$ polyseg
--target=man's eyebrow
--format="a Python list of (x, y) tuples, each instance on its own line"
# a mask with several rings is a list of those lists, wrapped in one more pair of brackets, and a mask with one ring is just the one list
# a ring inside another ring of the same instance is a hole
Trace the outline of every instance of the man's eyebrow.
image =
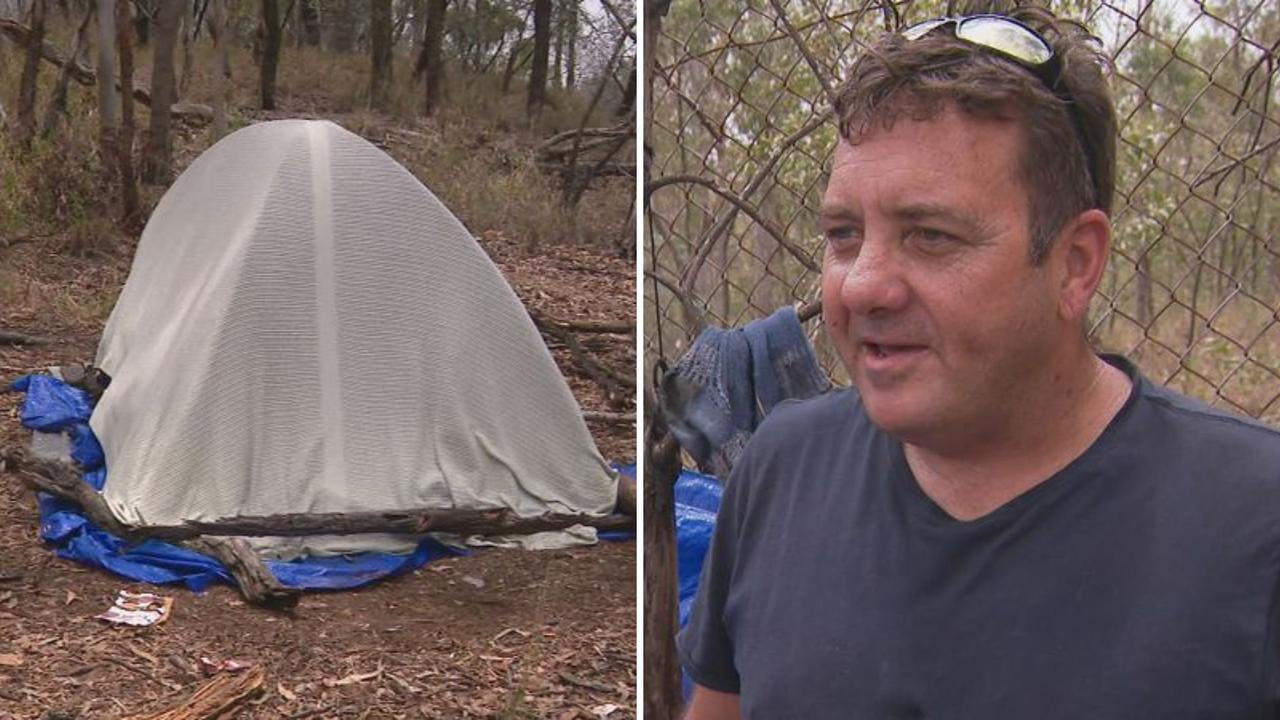
[(989, 220), (953, 207), (929, 203), (919, 203), (894, 208), (890, 214), (896, 218), (903, 220), (915, 221), (938, 220), (947, 223), (960, 226), (977, 235), (989, 235), (995, 232)]
[(838, 221), (850, 221), (859, 222), (862, 218), (860, 214), (845, 206), (832, 204), (823, 204), (819, 209), (819, 220), (831, 222)]

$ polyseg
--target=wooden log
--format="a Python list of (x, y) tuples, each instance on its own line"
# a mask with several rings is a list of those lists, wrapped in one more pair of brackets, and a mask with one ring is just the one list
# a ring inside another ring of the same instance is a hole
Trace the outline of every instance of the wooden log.
[(258, 516), (236, 516), (211, 520), (190, 520), (174, 525), (134, 525), (121, 522), (110, 510), (102, 496), (82, 481), (78, 469), (66, 463), (38, 458), (22, 449), (0, 452), (0, 459), (30, 487), (68, 500), (81, 506), (92, 520), (113, 533), (130, 538), (147, 537), (176, 541), (188, 540), (204, 536), (281, 536), (342, 535), (372, 533), (395, 533), (419, 535), (436, 532), (464, 535), (495, 535), (526, 534), (583, 525), (605, 530), (629, 530), (635, 528), (635, 518), (616, 514), (602, 516), (548, 513), (523, 518), (506, 509), (421, 509), (334, 513), (305, 513)]
[(634, 135), (634, 131), (629, 121), (610, 127), (589, 127), (565, 131), (552, 136), (543, 141), (538, 147), (538, 152), (546, 152), (558, 145), (572, 142), (578, 138), (602, 138), (608, 140), (623, 138), (628, 138)]
[(189, 540), (183, 544), (195, 550), (212, 556), (224, 565), (236, 581), (241, 593), (250, 604), (281, 610), (290, 610), (298, 604), (300, 597), (300, 590), (284, 587), (244, 538), (207, 537)]
[(18, 332), (0, 329), (0, 345), (38, 345), (49, 344), (50, 340), (37, 336), (33, 336)]
[(113, 534), (131, 540), (154, 538), (179, 542), (199, 552), (207, 553), (221, 562), (232, 575), (246, 600), (256, 605), (285, 610), (296, 607), (301, 593), (280, 584), (245, 539), (237, 536), (305, 536), (326, 534), (395, 533), (419, 535), (431, 532), (444, 532), (462, 535), (499, 535), (522, 534), (561, 529), (580, 524), (607, 530), (635, 530), (634, 506), (630, 515), (587, 516), (550, 513), (533, 517), (518, 517), (508, 510), (439, 510), (338, 513), (288, 514), (269, 516), (241, 516), (209, 521), (188, 521), (178, 525), (163, 526), (126, 524), (116, 517), (102, 496), (82, 480), (80, 471), (68, 463), (35, 457), (21, 448), (0, 452), (0, 470), (10, 471), (30, 487), (76, 503), (95, 524)]
[(582, 415), (588, 422), (595, 421), (608, 423), (625, 424), (635, 423), (636, 417), (635, 413), (625, 413), (594, 411), (583, 411)]
[(265, 672), (260, 668), (251, 668), (245, 671), (220, 673), (179, 704), (162, 711), (130, 716), (124, 720), (213, 720), (232, 717), (237, 709), (263, 692), (265, 683)]
[(83, 481), (81, 471), (75, 466), (64, 462), (36, 457), (24, 449), (18, 448), (0, 451), (0, 467), (13, 473), (31, 489), (48, 493), (79, 505), (88, 517), (105, 530), (118, 536), (131, 539), (137, 537), (136, 531), (118, 519), (110, 509), (102, 495)]
[[(91, 86), (96, 84), (96, 70), (74, 58), (68, 58), (60, 49), (45, 40), (41, 47), (41, 55), (44, 60), (66, 71), (71, 79), (82, 85)], [(174, 116), (190, 121), (210, 122), (214, 113), (209, 106), (188, 102), (180, 102), (171, 105), (171, 112)], [(18, 44), (25, 47), (32, 41), (32, 31), (20, 22), (0, 17), (0, 32), (14, 40)], [(132, 97), (138, 102), (150, 107), (152, 102), (150, 93), (146, 88), (135, 87), (132, 92)]]
[(568, 348), (576, 363), (588, 376), (605, 390), (609, 403), (616, 407), (625, 406), (633, 397), (633, 393), (626, 392), (635, 388), (634, 380), (594, 360), (585, 350), (572, 332), (545, 320), (531, 313), (531, 319), (543, 334), (551, 336)]
[(528, 534), (583, 525), (604, 530), (627, 530), (635, 528), (635, 518), (616, 514), (603, 516), (560, 514), (549, 513), (530, 517), (521, 517), (505, 509), (478, 510), (458, 509), (425, 509), (338, 513), (283, 514), (264, 516), (236, 516), (207, 521), (190, 520), (178, 525), (148, 525), (131, 527), (134, 532), (169, 540), (181, 540), (205, 535), (228, 536), (279, 536), (344, 535), (370, 533), (394, 533), (418, 535), (437, 532), (461, 535), (497, 535)]
[(637, 489), (635, 480), (622, 475), (619, 479), (616, 512), (625, 515), (635, 516), (637, 512)]
[[(644, 564), (644, 716), (667, 720), (676, 720), (682, 703), (681, 680), (675, 638), (678, 627), (678, 575), (677, 571), (674, 486), (681, 468), (679, 445), (662, 424), (650, 418), (650, 431), (646, 439), (644, 484), (645, 524), (643, 532)], [(646, 402), (650, 408), (657, 405)]]
[(634, 337), (635, 329), (634, 323), (625, 321), (617, 322), (582, 320), (568, 320), (550, 317), (532, 308), (528, 308), (528, 312), (536, 325), (549, 324), (562, 328), (580, 333), (593, 334), (611, 334), (626, 335)]

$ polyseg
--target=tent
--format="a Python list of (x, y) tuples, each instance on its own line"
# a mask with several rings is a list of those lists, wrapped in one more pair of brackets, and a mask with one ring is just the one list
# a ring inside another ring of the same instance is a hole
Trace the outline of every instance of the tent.
[[(287, 120), (256, 124), (229, 135), (198, 158), (167, 191), (145, 228), (128, 278), (102, 336), (95, 363), (112, 378), (89, 422), (104, 451), (108, 475), (102, 493), (115, 516), (132, 525), (164, 525), (237, 516), (455, 508), (506, 508), (524, 517), (545, 513), (606, 514), (615, 504), (617, 479), (596, 449), (573, 396), (518, 298), (472, 236), (430, 191), (374, 145), (328, 121)], [(258, 552), (271, 557), (413, 550), (417, 537), (366, 535), (254, 539)]]

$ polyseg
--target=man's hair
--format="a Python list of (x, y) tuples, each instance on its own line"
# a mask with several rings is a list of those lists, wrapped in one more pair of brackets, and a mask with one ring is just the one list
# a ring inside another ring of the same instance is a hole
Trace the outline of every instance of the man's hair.
[[(1039, 264), (1048, 253), (1055, 236), (1067, 221), (1092, 207), (1111, 213), (1114, 192), (1116, 118), (1102, 69), (1106, 61), (1088, 30), (1077, 22), (1061, 19), (1039, 7), (1005, 8), (998, 1), (967, 8), (965, 14), (998, 12), (1025, 23), (1046, 38), (1063, 65), (1057, 94), (1030, 70), (985, 48), (957, 39), (952, 31), (943, 28), (911, 42), (896, 33), (885, 33), (858, 58), (835, 98), (835, 112), (841, 137), (854, 145), (875, 129), (888, 129), (902, 115), (917, 120), (932, 119), (951, 106), (974, 116), (1008, 119), (1019, 123), (1024, 134), (1018, 169), (1029, 199), (1032, 262)], [(1071, 97), (1072, 107), (1065, 101), (1059, 94)]]

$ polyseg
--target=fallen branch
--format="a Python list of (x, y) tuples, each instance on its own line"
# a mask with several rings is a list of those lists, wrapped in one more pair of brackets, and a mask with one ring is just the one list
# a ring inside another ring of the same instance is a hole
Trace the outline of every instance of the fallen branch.
[[(69, 58), (60, 50), (48, 41), (44, 41), (41, 48), (41, 55), (44, 60), (64, 70), (71, 78), (81, 85), (90, 86), (96, 85), (96, 70), (74, 58)], [(213, 111), (209, 106), (190, 102), (178, 102), (171, 105), (171, 112), (174, 116), (187, 120), (198, 120), (205, 123), (212, 121)], [(14, 40), (18, 44), (25, 47), (32, 41), (31, 30), (21, 23), (0, 17), (0, 32)], [(150, 108), (152, 102), (150, 93), (146, 88), (134, 87), (132, 95), (135, 100)], [(121, 87), (117, 81), (116, 88)]]
[(619, 424), (631, 424), (635, 422), (636, 417), (635, 413), (624, 413), (597, 411), (584, 411), (582, 414), (587, 421), (594, 421)]
[(418, 535), (437, 532), (465, 535), (493, 535), (526, 534), (583, 525), (608, 530), (634, 530), (636, 518), (619, 515), (602, 516), (549, 513), (521, 518), (507, 509), (472, 510), (468, 509), (433, 509), (374, 511), (343, 513), (305, 513), (252, 516), (235, 516), (213, 520), (190, 520), (174, 525), (134, 525), (121, 522), (110, 510), (102, 496), (82, 481), (76, 468), (68, 463), (38, 458), (21, 449), (0, 453), (0, 459), (28, 486), (78, 504), (92, 520), (113, 533), (128, 538), (146, 537), (176, 541), (190, 540), (204, 536), (279, 536), (344, 535), (370, 533), (396, 533)]
[(159, 712), (131, 716), (125, 720), (213, 720), (217, 718), (230, 718), (238, 707), (262, 693), (265, 682), (265, 672), (260, 668), (252, 668), (242, 672), (220, 674), (201, 687), (189, 698), (178, 705)]
[(279, 582), (244, 538), (209, 537), (189, 540), (183, 544), (192, 549), (212, 556), (224, 565), (236, 581), (243, 596), (252, 604), (280, 610), (290, 610), (298, 604), (300, 597), (300, 590), (285, 587)]
[(548, 321), (531, 312), (530, 317), (543, 333), (551, 336), (567, 347), (577, 364), (588, 376), (605, 390), (609, 403), (615, 407), (625, 406), (632, 398), (635, 385), (634, 379), (625, 376), (603, 365), (592, 358), (584, 349), (572, 332)]
[[(536, 152), (541, 155), (550, 155), (558, 152), (556, 146), (572, 141), (580, 137), (585, 137), (601, 139), (606, 142), (599, 144), (607, 144), (608, 141), (620, 138), (628, 138), (634, 135), (634, 131), (629, 122), (610, 127), (592, 127), (565, 131), (548, 138), (538, 146)], [(592, 143), (580, 143), (579, 150)]]
[(577, 174), (582, 174), (589, 180), (595, 177), (636, 177), (636, 163), (618, 163), (604, 162), (590, 169), (580, 166), (550, 162), (543, 162), (538, 165), (544, 172), (554, 172), (560, 174), (566, 181), (573, 180)]
[(0, 329), (0, 345), (39, 345), (48, 344), (52, 341), (41, 337), (28, 335), (14, 331)]
[(0, 468), (15, 474), (28, 488), (45, 492), (79, 505), (88, 517), (106, 531), (127, 539), (136, 538), (135, 530), (118, 519), (110, 509), (104, 498), (83, 480), (79, 468), (68, 463), (36, 457), (24, 449), (12, 449), (0, 452)]
[(188, 520), (178, 525), (157, 525), (133, 526), (133, 531), (161, 539), (178, 540), (208, 535), (253, 536), (285, 536), (344, 535), (370, 533), (395, 533), (417, 535), (436, 532), (463, 535), (494, 535), (527, 534), (582, 525), (608, 530), (634, 529), (635, 518), (618, 515), (601, 516), (547, 513), (523, 518), (508, 510), (428, 509), (339, 513), (305, 513), (258, 516), (236, 516), (207, 521)]
[(549, 317), (532, 308), (528, 308), (529, 315), (533, 318), (536, 324), (546, 323), (577, 332), (591, 334), (610, 334), (629, 335), (634, 338), (635, 330), (635, 323), (626, 321), (618, 322), (583, 320), (568, 320)]

